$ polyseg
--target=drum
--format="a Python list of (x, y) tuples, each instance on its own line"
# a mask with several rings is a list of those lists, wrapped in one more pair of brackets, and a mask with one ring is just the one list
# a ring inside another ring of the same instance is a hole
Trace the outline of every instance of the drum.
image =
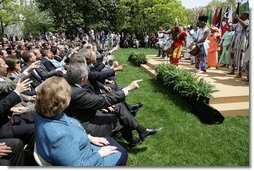
[(168, 54), (172, 54), (174, 50), (173, 43), (173, 41), (168, 41), (165, 46), (163, 50)]
[(160, 40), (160, 41), (157, 42), (156, 45), (158, 48), (163, 48), (164, 46), (164, 42)]
[(193, 56), (197, 56), (199, 52), (200, 48), (196, 45), (194, 45), (190, 47), (189, 54)]

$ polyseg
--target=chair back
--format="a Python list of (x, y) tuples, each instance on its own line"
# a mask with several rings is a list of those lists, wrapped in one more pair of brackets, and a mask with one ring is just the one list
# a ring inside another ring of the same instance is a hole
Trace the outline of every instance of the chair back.
[(45, 161), (37, 152), (36, 144), (35, 142), (33, 155), (35, 160), (39, 166), (53, 166), (53, 165)]

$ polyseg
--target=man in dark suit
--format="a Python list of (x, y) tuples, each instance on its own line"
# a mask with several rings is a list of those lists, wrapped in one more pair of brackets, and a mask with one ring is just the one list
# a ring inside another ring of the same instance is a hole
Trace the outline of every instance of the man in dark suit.
[(24, 160), (24, 152), (23, 147), (24, 149), (23, 143), (20, 139), (14, 138), (9, 138), (5, 139), (0, 139), (0, 166), (23, 166), (25, 165)]
[(161, 128), (151, 129), (146, 128), (138, 123), (138, 122), (130, 113), (130, 112), (123, 107), (121, 108), (113, 114), (111, 113), (102, 113), (100, 110), (108, 107), (123, 101), (129, 92), (139, 88), (138, 84), (141, 80), (134, 81), (128, 86), (121, 90), (105, 94), (96, 95), (96, 94), (81, 87), (87, 82), (88, 74), (87, 65), (83, 63), (74, 63), (69, 66), (67, 70), (66, 78), (68, 82), (72, 85), (72, 92), (71, 101), (69, 107), (64, 111), (68, 115), (74, 117), (81, 121), (84, 127), (89, 134), (96, 136), (108, 136), (115, 132), (119, 131), (123, 134), (123, 138), (129, 142), (129, 147), (140, 143), (140, 139), (133, 137), (132, 131), (135, 130), (139, 133), (139, 138), (143, 141), (150, 136), (156, 133), (161, 130)]
[[(89, 67), (89, 72), (88, 79), (87, 83), (82, 86), (83, 88), (87, 88), (91, 89), (97, 94), (101, 94), (108, 93), (110, 92), (119, 90), (119, 88), (117, 85), (116, 80), (112, 77), (114, 77), (116, 72), (119, 71), (123, 71), (124, 68), (122, 64), (114, 68), (107, 68), (106, 70), (102, 70), (103, 67), (97, 67), (97, 69), (94, 65), (96, 62), (96, 58), (94, 54), (96, 53), (90, 44), (87, 44), (84, 48), (80, 49), (78, 56), (79, 55), (86, 59), (85, 60), (87, 64)], [(125, 102), (120, 102), (123, 104), (119, 104), (115, 107), (120, 107), (119, 105), (123, 105), (122, 106), (119, 110), (127, 107), (130, 112), (135, 116), (137, 112), (142, 106), (141, 102), (134, 105), (131, 105)], [(104, 58), (100, 65), (105, 67), (105, 63)], [(95, 75), (100, 75), (100, 77), (96, 77)], [(107, 84), (105, 80), (109, 80)], [(111, 75), (107, 74), (111, 72)]]
[[(56, 69), (49, 71), (47, 69), (42, 63), (41, 61), (38, 61), (39, 65), (39, 67), (35, 69), (34, 69), (29, 73), (31, 74), (29, 78), (33, 81), (32, 85), (34, 89), (36, 87), (49, 77), (54, 76), (58, 76), (62, 77), (63, 75), (62, 69)], [(30, 51), (27, 51), (22, 54), (22, 58), (25, 64), (24, 65), (22, 68), (22, 70), (24, 70), (33, 63), (36, 62), (36, 57), (34, 53)]]
[(21, 102), (20, 95), (23, 92), (28, 90), (30, 86), (31, 82), (28, 78), (22, 82), (18, 81), (15, 90), (7, 96), (7, 97), (0, 101), (0, 138), (18, 138), (22, 140), (26, 143), (33, 143), (34, 124), (34, 116), (35, 116), (33, 112), (27, 113), (20, 113), (22, 114), (12, 116), (10, 112), (10, 108)]
[(50, 60), (51, 59), (53, 59), (53, 55), (50, 49), (43, 49), (42, 51), (42, 55), (41, 62), (47, 69), (49, 71), (55, 70), (56, 68)]

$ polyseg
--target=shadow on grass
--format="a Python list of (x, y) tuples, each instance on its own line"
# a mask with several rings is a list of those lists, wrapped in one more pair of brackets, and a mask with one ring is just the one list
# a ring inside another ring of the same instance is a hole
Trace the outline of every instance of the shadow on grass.
[(138, 154), (138, 153), (146, 151), (148, 148), (147, 147), (143, 147), (135, 146), (137, 147), (130, 148), (128, 151), (128, 153), (133, 154)]
[(161, 84), (160, 82), (151, 79), (149, 80), (148, 80), (153, 87), (155, 87), (154, 91), (167, 95), (165, 97), (169, 98), (173, 103), (179, 107), (179, 109), (185, 112), (190, 113), (196, 117), (201, 123), (206, 124), (219, 124), (223, 123), (224, 119), (223, 115), (217, 110), (206, 103), (199, 101), (188, 101), (188, 99), (183, 98), (168, 87)]
[(138, 153), (146, 151), (148, 148), (146, 147), (140, 147), (140, 145), (136, 145), (135, 147), (129, 148), (127, 143), (124, 141), (122, 140), (117, 142), (124, 147), (126, 150), (127, 148), (128, 153), (133, 154), (138, 154)]
[(191, 106), (184, 100), (172, 90), (168, 88), (169, 87), (163, 85), (156, 80), (152, 79), (149, 79), (148, 81), (150, 85), (152, 85), (154, 88), (154, 92), (158, 92), (167, 96), (164, 97), (166, 97), (170, 100), (176, 105), (180, 108), (179, 109), (185, 112), (191, 113)]

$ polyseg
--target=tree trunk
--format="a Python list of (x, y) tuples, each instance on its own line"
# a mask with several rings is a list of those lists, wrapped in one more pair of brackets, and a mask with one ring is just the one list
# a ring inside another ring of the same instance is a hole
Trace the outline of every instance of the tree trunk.
[(4, 39), (3, 41), (4, 35), (4, 25), (2, 19), (0, 22), (1, 26), (0, 39), (1, 42), (3, 47), (4, 47)]

